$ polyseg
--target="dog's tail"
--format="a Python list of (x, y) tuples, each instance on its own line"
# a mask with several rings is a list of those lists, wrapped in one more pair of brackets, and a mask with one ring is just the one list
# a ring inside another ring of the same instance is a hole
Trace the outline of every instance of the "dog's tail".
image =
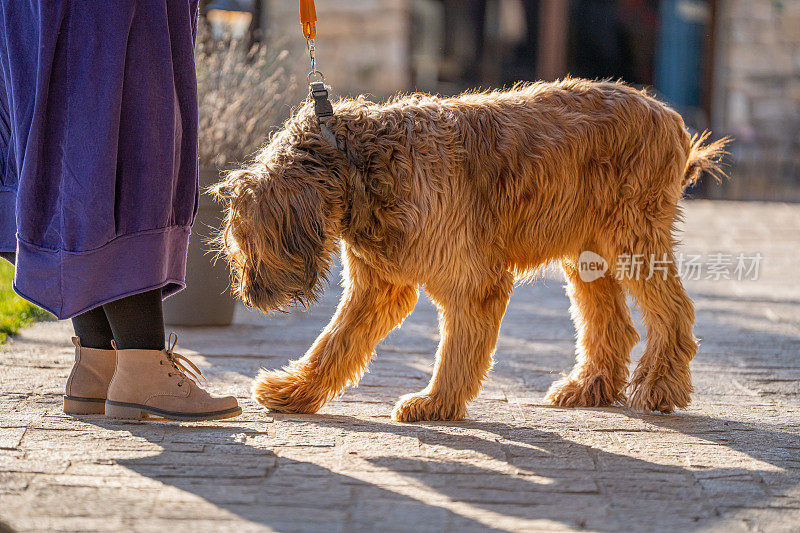
[(730, 143), (731, 139), (727, 137), (704, 145), (710, 135), (710, 131), (703, 131), (705, 132), (696, 134), (692, 137), (690, 151), (682, 183), (684, 188), (697, 182), (704, 171), (707, 172), (713, 176), (715, 180), (720, 181), (728, 176), (722, 168), (722, 165), (724, 156), (730, 154), (724, 148)]

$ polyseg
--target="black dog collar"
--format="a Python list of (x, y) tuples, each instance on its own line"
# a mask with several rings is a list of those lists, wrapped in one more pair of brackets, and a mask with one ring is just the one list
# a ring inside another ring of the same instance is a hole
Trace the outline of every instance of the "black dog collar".
[(329, 98), (329, 91), (322, 81), (319, 82), (313, 82), (309, 84), (310, 94), (314, 101), (314, 109), (322, 135), (330, 145), (340, 151), (351, 164), (361, 171), (364, 172), (364, 163), (360, 164), (354, 160), (348, 151), (345, 139), (342, 137), (337, 138), (327, 125), (326, 120), (334, 116), (333, 108)]
[(314, 110), (323, 135), (332, 146), (339, 148), (338, 143), (335, 136), (325, 123), (327, 119), (333, 117), (334, 114), (332, 105), (329, 99), (329, 92), (322, 81), (310, 83), (309, 87), (311, 96), (314, 101)]

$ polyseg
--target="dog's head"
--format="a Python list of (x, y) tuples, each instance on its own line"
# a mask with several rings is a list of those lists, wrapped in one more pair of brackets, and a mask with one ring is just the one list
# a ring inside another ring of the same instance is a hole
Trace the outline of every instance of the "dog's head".
[(337, 167), (335, 149), (322, 139), (310, 108), (306, 105), (287, 121), (285, 126), (256, 157), (255, 161), (246, 168), (229, 172), (223, 180), (210, 190), (228, 205), (224, 224), (217, 237), (218, 248), (230, 264), (234, 292), (248, 304), (266, 312), (291, 306), (305, 306), (315, 299), (327, 275), (340, 228), (342, 185), (341, 169)]

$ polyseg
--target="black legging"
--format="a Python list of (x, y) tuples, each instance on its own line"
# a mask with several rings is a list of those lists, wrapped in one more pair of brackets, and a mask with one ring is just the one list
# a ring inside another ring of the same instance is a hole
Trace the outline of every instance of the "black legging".
[[(111, 340), (115, 341), (119, 349), (145, 349), (160, 350), (165, 348), (165, 332), (162, 305), (162, 293), (160, 288), (113, 301), (102, 306), (83, 313), (72, 318), (75, 335), (80, 338), (82, 346), (91, 348), (112, 349)], [(15, 254), (11, 252), (0, 252), (1, 257), (15, 264)]]

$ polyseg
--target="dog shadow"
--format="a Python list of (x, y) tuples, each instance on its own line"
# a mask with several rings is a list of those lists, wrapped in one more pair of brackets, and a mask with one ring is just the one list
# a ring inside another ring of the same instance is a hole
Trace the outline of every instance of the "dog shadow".
[[(614, 453), (566, 439), (558, 434), (529, 427), (512, 426), (502, 423), (470, 422), (418, 426), (416, 435), (422, 445), (446, 449), (440, 456), (414, 457), (377, 456), (367, 459), (373, 464), (403, 471), (424, 481), (431, 478), (434, 488), (453, 500), (467, 500), (483, 492), (484, 503), (476, 504), (489, 511), (504, 512), (523, 519), (556, 521), (568, 526), (602, 531), (635, 530), (655, 530), (678, 527), (687, 530), (705, 527), (742, 507), (767, 506), (771, 498), (795, 491), (800, 484), (797, 455), (799, 448), (796, 435), (765, 426), (692, 414), (672, 415), (649, 415), (624, 412), (629, 416), (709, 444), (721, 445), (738, 453), (737, 463), (749, 463), (748, 466), (709, 467), (700, 465), (693, 467), (656, 463), (634, 457), (635, 453)], [(409, 430), (399, 425), (353, 419), (348, 421), (348, 427), (356, 431), (406, 434)], [(485, 455), (511, 468), (488, 470), (477, 463), (452, 459), (461, 450)], [(308, 420), (322, 426), (342, 424), (350, 417), (322, 417)], [(480, 437), (458, 431), (466, 427), (489, 435)], [(625, 412), (614, 408), (597, 411)], [(754, 470), (752, 459), (762, 464)], [(709, 445), (709, 455), (716, 451)]]
[[(565, 527), (603, 531), (648, 530), (702, 530), (731, 517), (742, 508), (766, 508), (785, 495), (796, 495), (800, 484), (797, 436), (767, 424), (694, 414), (646, 415), (611, 409), (662, 429), (655, 438), (632, 439), (633, 447), (609, 444), (614, 433), (600, 430), (578, 442), (568, 437), (581, 429), (565, 425), (556, 432), (542, 429), (535, 420), (511, 425), (491, 421), (403, 425), (380, 418), (359, 418), (340, 415), (273, 415), (276, 421), (321, 429), (307, 431), (305, 447), (318, 445), (313, 452), (297, 453), (265, 424), (267, 431), (254, 431), (252, 425), (166, 426), (161, 438), (139, 426), (101, 420), (91, 422), (111, 429), (124, 429), (162, 448), (155, 456), (117, 459), (119, 465), (185, 493), (187, 501), (198, 497), (218, 507), (222, 516), (233, 516), (280, 531), (346, 530), (353, 531), (427, 529), (476, 531)], [(540, 395), (557, 376), (552, 371), (573, 364), (574, 334), (560, 283), (554, 281), (533, 289), (549, 307), (513, 301), (508, 314), (526, 313), (528, 321), (508, 321), (501, 329), (496, 376), (525, 383), (531, 394)], [(383, 352), (373, 364), (393, 379), (391, 387), (382, 383), (379, 372), (364, 379), (367, 386), (374, 380), (389, 397), (423, 383), (429, 374), (409, 364), (410, 353), (426, 357), (436, 349), (436, 308), (423, 300), (401, 330), (392, 333), (378, 350)], [(283, 331), (302, 326), (304, 332), (270, 349), (271, 358), (281, 362), (306, 346), (329, 316), (341, 289), (335, 286), (325, 292), (326, 303), (313, 314), (282, 317), (265, 330), (261, 316), (247, 315), (242, 327), (266, 344)], [(765, 345), (796, 343), (797, 337), (728, 323), (702, 308), (697, 330), (716, 350), (732, 334), (754, 336)], [(692, 443), (692, 465), (680, 462), (674, 443), (658, 440), (672, 432), (684, 436), (678, 441)], [(251, 369), (237, 360), (217, 357), (213, 368), (250, 377)], [(328, 451), (314, 439), (332, 432), (341, 436)], [(201, 345), (216, 332), (203, 331), (190, 334), (190, 344)], [(718, 362), (720, 357), (709, 352), (706, 362)], [(529, 322), (537, 321), (536, 335), (532, 337)]]
[[(107, 429), (125, 430), (162, 448), (153, 456), (116, 459), (116, 464), (183, 492), (169, 495), (170, 502), (185, 500), (186, 510), (170, 503), (167, 512), (170, 518), (193, 517), (197, 510), (192, 504), (198, 497), (218, 507), (221, 518), (233, 516), (280, 531), (373, 531), (424, 530), (505, 531), (526, 523), (526, 528), (539, 529), (547, 524), (602, 531), (676, 528), (687, 530), (705, 528), (742, 506), (768, 506), (771, 497), (798, 487), (796, 436), (760, 425), (694, 415), (631, 415), (653, 425), (737, 451), (747, 460), (755, 459), (760, 465), (701, 468), (656, 463), (635, 457), (635, 453), (614, 453), (571, 440), (555, 432), (501, 423), (471, 422), (407, 425), (340, 415), (275, 415), (275, 419), (309, 427), (305, 452), (283, 441), (280, 432), (254, 430), (251, 425), (205, 425), (197, 427), (163, 423), (163, 431), (154, 432), (149, 425), (98, 418), (85, 421)], [(339, 434), (336, 446), (320, 442), (310, 453), (308, 446), (315, 446), (313, 427)], [(418, 446), (401, 445), (402, 454), (386, 453), (385, 439), (399, 439), (391, 448), (397, 450), (399, 443), (418, 442)]]

